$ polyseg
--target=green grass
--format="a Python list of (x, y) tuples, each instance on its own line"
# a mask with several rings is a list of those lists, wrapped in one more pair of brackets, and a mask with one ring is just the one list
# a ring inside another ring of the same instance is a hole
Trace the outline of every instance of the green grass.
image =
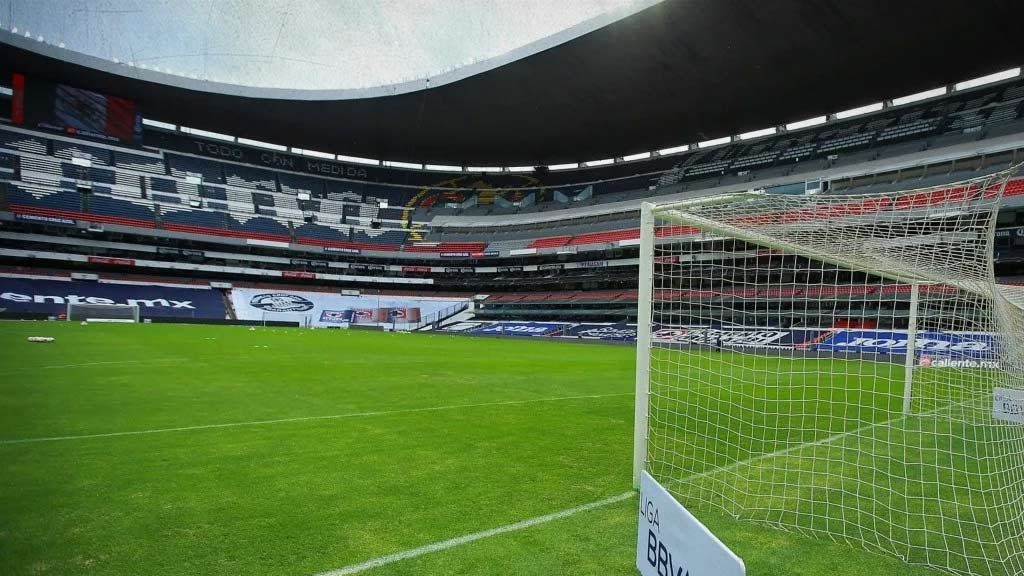
[[(334, 331), (155, 325), (92, 325), (0, 322), (0, 441), (105, 434), (296, 418), (303, 420), (149, 433), (0, 444), (0, 574), (187, 574), (308, 575), (577, 506), (626, 492), (631, 486), (633, 348), (545, 341)], [(538, 574), (631, 575), (637, 518), (635, 498), (553, 522), (392, 564), (366, 574)], [(713, 509), (698, 515), (745, 560), (751, 575), (905, 576), (937, 573), (844, 545), (738, 521)], [(55, 335), (54, 344), (27, 344), (29, 335)]]

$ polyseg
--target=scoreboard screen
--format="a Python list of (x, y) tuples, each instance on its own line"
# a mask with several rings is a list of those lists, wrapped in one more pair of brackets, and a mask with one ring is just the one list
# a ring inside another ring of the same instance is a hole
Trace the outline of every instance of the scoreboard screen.
[(62, 84), (27, 77), (16, 73), (13, 78), (12, 85), (14, 89), (11, 114), (12, 122), (35, 128), (43, 128), (96, 139), (140, 143), (142, 135), (141, 115), (135, 101)]

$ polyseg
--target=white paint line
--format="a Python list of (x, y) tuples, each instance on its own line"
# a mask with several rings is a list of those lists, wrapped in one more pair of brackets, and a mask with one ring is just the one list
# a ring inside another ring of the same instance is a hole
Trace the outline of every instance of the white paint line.
[(469, 404), (463, 404), (429, 407), (359, 412), (330, 415), (297, 417), (254, 421), (212, 424), (180, 427), (106, 433), (15, 439), (0, 439), (0, 445), (31, 443), (140, 435), (199, 430), (236, 427), (265, 425), (282, 423), (366, 417), (423, 412), (442, 411), (469, 408), (500, 406), (506, 406), (585, 399), (593, 399), (633, 395), (633, 392), (621, 393), (557, 397)]
[(759, 455), (705, 472), (695, 474), (676, 480), (670, 480), (668, 484), (683, 484), (699, 478), (712, 476), (716, 474), (733, 470), (742, 466), (754, 464), (759, 461), (784, 455), (804, 449), (828, 444), (847, 437), (855, 435), (873, 428), (888, 426), (911, 417), (925, 417), (934, 415), (944, 410), (967, 404), (973, 399), (969, 399), (962, 402), (954, 403), (921, 413), (915, 414), (904, 414), (882, 422), (867, 424), (851, 430), (834, 434), (814, 441), (796, 445), (773, 452)]
[(78, 368), (84, 367), (99, 366), (134, 364), (152, 364), (157, 363), (195, 361), (182, 358), (167, 358), (165, 359), (123, 360), (117, 361), (102, 361), (85, 363), (54, 365), (48, 365), (32, 367), (23, 367), (0, 373), (2, 375), (30, 371), (57, 369)]
[(316, 576), (346, 576), (403, 560), (459, 546), (483, 539), (498, 535), (521, 530), (620, 502), (636, 496), (636, 492), (630, 491), (621, 494), (572, 508), (507, 525), (461, 536), (392, 554), (379, 557), (360, 563), (321, 573)]
[[(391, 563), (458, 546), (492, 536), (527, 528), (621, 501), (637, 494), (632, 491), (606, 499), (555, 513), (526, 520), (513, 524), (467, 535), (376, 558), (357, 564), (318, 574), (317, 576), (343, 576), (357, 573)], [(883, 422), (868, 424), (849, 431), (839, 433), (814, 441), (797, 445), (771, 453), (756, 456), (705, 472), (694, 474), (671, 483), (675, 484), (682, 483), (724, 472), (762, 460), (787, 454), (801, 449), (823, 445), (877, 427), (890, 425), (907, 418), (906, 414)], [(916, 417), (931, 416), (943, 410), (965, 404), (966, 401), (941, 407), (923, 413), (909, 415)]]

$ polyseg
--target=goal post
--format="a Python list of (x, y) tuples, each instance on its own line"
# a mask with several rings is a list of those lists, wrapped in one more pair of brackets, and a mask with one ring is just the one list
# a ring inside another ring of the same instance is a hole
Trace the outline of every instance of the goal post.
[(138, 305), (114, 304), (97, 304), (67, 303), (66, 320), (73, 321), (104, 322), (111, 323), (139, 323), (139, 309)]
[(837, 541), (962, 575), (1024, 576), (1024, 288), (997, 285), (994, 275), (993, 234), (1002, 195), (1014, 169), (953, 184), (880, 194), (777, 195), (748, 193), (642, 206), (633, 481), (645, 470), (690, 510), (711, 510), (805, 535)]

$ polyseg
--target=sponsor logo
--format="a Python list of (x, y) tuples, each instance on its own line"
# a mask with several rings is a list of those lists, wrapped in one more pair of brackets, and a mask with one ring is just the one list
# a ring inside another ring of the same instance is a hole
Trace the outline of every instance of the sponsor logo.
[(60, 217), (43, 216), (28, 214), (23, 214), (19, 213), (14, 215), (17, 220), (37, 222), (66, 226), (74, 226), (76, 223), (75, 219)]
[(127, 258), (106, 257), (98, 256), (89, 256), (87, 260), (90, 263), (94, 263), (112, 265), (131, 266), (135, 266), (135, 260)]
[(376, 309), (357, 309), (353, 310), (353, 323), (369, 323), (376, 322), (378, 318), (378, 314)]
[[(923, 332), (918, 334), (915, 340), (915, 353), (931, 355), (933, 364), (938, 361), (938, 357), (946, 356), (980, 358), (993, 358), (997, 352), (995, 339), (991, 334), (979, 333), (961, 333)], [(832, 337), (818, 344), (816, 349), (849, 352), (866, 352), (886, 354), (902, 354), (906, 352), (909, 336), (904, 332), (865, 330), (839, 330)]]
[(616, 339), (636, 339), (636, 328), (618, 328), (611, 326), (607, 327), (595, 328), (579, 331), (577, 335), (587, 338)]
[(470, 252), (442, 252), (439, 254), (441, 258), (466, 258), (470, 257)]
[(1000, 365), (999, 362), (991, 360), (961, 359), (940, 358), (937, 359), (922, 359), (920, 363), (921, 367), (946, 368), (976, 368), (999, 369)]
[(254, 295), (250, 301), (250, 306), (271, 312), (298, 312), (311, 310), (314, 306), (312, 302), (298, 295), (283, 293), (267, 293)]
[(725, 330), (706, 328), (680, 328), (676, 329), (663, 329), (655, 331), (652, 335), (653, 339), (657, 341), (690, 344), (762, 347), (760, 346), (782, 346), (781, 341), (790, 335), (789, 331), (765, 329)]
[(351, 323), (353, 316), (353, 312), (350, 310), (322, 310), (319, 321), (323, 323), (340, 324)]
[(71, 294), (63, 296), (57, 295), (30, 295), (11, 292), (4, 292), (0, 294), (0, 299), (18, 303), (51, 304), (100, 304), (104, 305), (117, 304), (124, 304), (146, 308), (158, 308), (163, 307), (185, 309), (195, 309), (190, 299), (181, 301), (161, 298), (153, 299), (128, 299), (123, 302), (118, 302), (111, 299), (91, 296), (87, 297)]
[(612, 340), (625, 340), (632, 341), (636, 339), (637, 335), (637, 330), (634, 325), (618, 324), (614, 325), (608, 324), (581, 324), (571, 328), (567, 332), (567, 336), (591, 339)]
[(362, 250), (352, 248), (334, 247), (324, 247), (324, 252), (331, 252), (351, 254), (360, 254)]
[(312, 272), (300, 271), (289, 271), (285, 270), (287, 271), (282, 271), (282, 277), (289, 278), (312, 279), (316, 279), (316, 274)]
[(501, 323), (499, 322), (474, 330), (475, 333), (490, 334), (520, 335), (529, 336), (540, 336), (549, 335), (564, 329), (564, 324), (542, 323), (519, 323), (509, 322)]

